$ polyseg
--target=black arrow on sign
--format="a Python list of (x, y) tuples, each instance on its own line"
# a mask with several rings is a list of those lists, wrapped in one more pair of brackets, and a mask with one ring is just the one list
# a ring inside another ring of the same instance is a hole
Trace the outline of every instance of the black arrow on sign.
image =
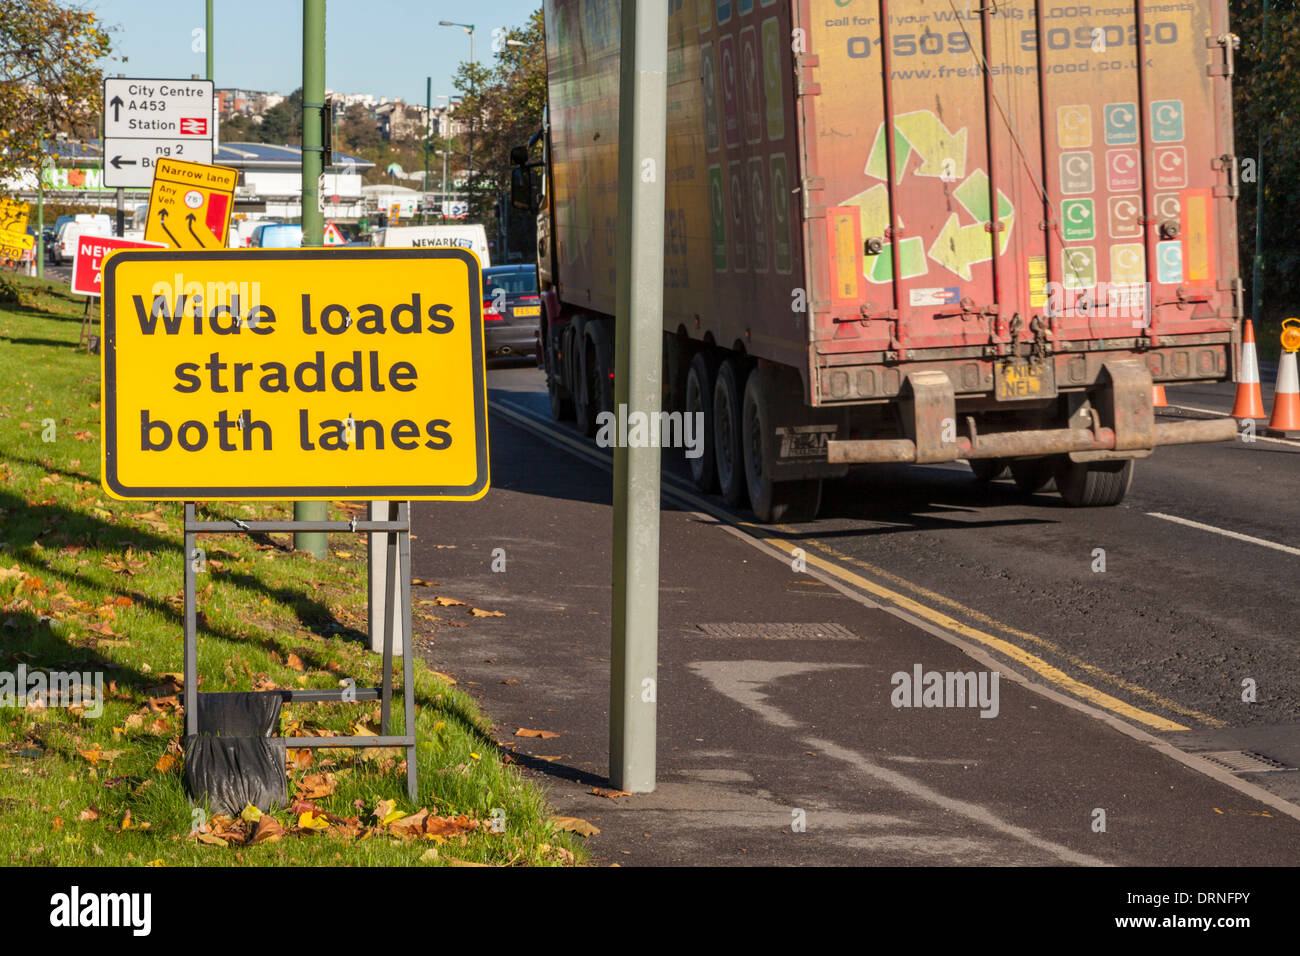
[(199, 244), (200, 248), (207, 248), (194, 230), (194, 223), (195, 215), (191, 212), (186, 217), (189, 230), (191, 234)]
[(115, 123), (119, 121), (119, 114), (120, 108), (123, 104), (123, 102), (119, 96), (115, 95), (113, 99), (110, 101), (110, 105), (114, 107), (114, 121)]
[(167, 209), (159, 209), (159, 216), (160, 224), (163, 230), (169, 236), (175, 248), (180, 248), (181, 244), (165, 225), (165, 221), (168, 214)]
[(137, 160), (123, 160), (119, 155), (115, 155), (111, 161), (111, 165), (116, 169), (120, 169), (122, 165), (137, 165)]

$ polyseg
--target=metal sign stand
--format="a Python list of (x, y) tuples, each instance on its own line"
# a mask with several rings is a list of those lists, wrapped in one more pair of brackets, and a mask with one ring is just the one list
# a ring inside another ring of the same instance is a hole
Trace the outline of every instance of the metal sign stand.
[(380, 736), (318, 737), (282, 737), (286, 748), (354, 747), (400, 747), (406, 750), (408, 796), (414, 804), (418, 802), (413, 651), (408, 645), (403, 648), (403, 686), (404, 727), (401, 736), (390, 733), (393, 684), (394, 627), (400, 619), (404, 634), (411, 635), (410, 568), (410, 502), (397, 503), (395, 520), (310, 521), (252, 521), (234, 520), (198, 521), (195, 502), (186, 502), (184, 524), (184, 704), (187, 738), (198, 734), (197, 611), (196, 579), (199, 554), (195, 545), (198, 534), (249, 534), (259, 532), (383, 533), (386, 540), (386, 581), (401, 581), (402, 587), (385, 589), (382, 677), (380, 687), (305, 690), (288, 688), (278, 690), (285, 702), (353, 702), (381, 700)]

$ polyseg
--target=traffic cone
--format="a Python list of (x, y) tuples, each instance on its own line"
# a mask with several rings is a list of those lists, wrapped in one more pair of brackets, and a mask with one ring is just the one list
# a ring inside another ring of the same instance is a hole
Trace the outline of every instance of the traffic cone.
[(1159, 408), (1168, 407), (1164, 386), (1159, 384), (1153, 384), (1152, 391), (1152, 402), (1153, 408)]
[(1300, 349), (1300, 320), (1288, 319), (1283, 324), (1282, 344), (1284, 349), (1279, 360), (1273, 411), (1267, 426), (1267, 433), (1288, 437), (1300, 437), (1300, 371), (1297, 367), (1297, 349)]
[(1230, 414), (1234, 419), (1261, 419), (1265, 417), (1261, 390), (1258, 360), (1252, 322), (1248, 318), (1245, 322), (1242, 346), (1242, 366), (1234, 406)]

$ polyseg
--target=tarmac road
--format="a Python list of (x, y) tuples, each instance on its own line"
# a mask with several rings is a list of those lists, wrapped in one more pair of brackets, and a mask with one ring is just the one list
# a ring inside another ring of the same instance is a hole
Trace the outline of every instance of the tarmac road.
[[(421, 652), (479, 696), (526, 768), (557, 783), (552, 797), (563, 810), (598, 821), (597, 857), (624, 862), (1222, 864), (1293, 863), (1300, 854), (1300, 628), (1296, 628), (1300, 445), (1266, 441), (1164, 449), (1140, 464), (1130, 497), (1118, 508), (1077, 512), (1048, 494), (1026, 499), (1008, 481), (979, 487), (965, 467), (867, 469), (829, 487), (821, 521), (792, 528), (760, 528), (712, 501), (690, 500), (680, 457), (667, 456), (661, 583), (660, 785), (655, 794), (608, 799), (589, 792), (605, 786), (609, 604), (609, 454), (549, 421), (540, 371), (517, 367), (491, 370), (493, 490), (480, 504), (417, 507), (414, 574), (440, 581), (440, 593), (506, 612), (506, 618), (434, 622)], [(1001, 673), (999, 716), (982, 720), (976, 710), (892, 707), (895, 676), (919, 665), (925, 670)], [(1226, 411), (1231, 393), (1209, 388), (1187, 399), (1171, 389), (1170, 402)], [(515, 738), (516, 727), (555, 730), (559, 739)], [(505, 575), (488, 570), (495, 546), (510, 555)], [(791, 571), (791, 552), (803, 547), (810, 574)], [(1098, 809), (1123, 825), (1094, 830)], [(780, 624), (815, 624), (811, 634), (785, 633)], [(1256, 702), (1241, 701), (1247, 678), (1255, 682)], [(1094, 571), (1098, 547), (1105, 550), (1106, 571)]]

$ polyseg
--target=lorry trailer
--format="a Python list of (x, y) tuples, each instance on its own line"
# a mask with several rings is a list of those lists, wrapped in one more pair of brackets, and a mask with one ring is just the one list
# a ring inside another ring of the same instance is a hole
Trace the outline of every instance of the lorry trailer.
[[(1242, 292), (1236, 250), (1238, 163), (1233, 144), (1231, 88), (1237, 39), (1229, 30), (1226, 1), (1065, 3), (1027, 0), (677, 0), (670, 5), (664, 302), (664, 407), (704, 417), (705, 453), (688, 461), (697, 486), (770, 521), (811, 519), (818, 510), (823, 482), (862, 462), (967, 463), (985, 481), (1009, 472), (1025, 492), (1055, 486), (1071, 506), (1108, 506), (1123, 500), (1135, 463), (1161, 445), (1230, 440), (1238, 434), (1233, 419), (1156, 422), (1153, 387), (1232, 380), (1239, 363)], [(541, 137), (537, 262), (543, 310), (538, 346), (553, 413), (592, 435), (599, 412), (612, 410), (620, 15), (618, 0), (545, 0), (548, 116)]]

